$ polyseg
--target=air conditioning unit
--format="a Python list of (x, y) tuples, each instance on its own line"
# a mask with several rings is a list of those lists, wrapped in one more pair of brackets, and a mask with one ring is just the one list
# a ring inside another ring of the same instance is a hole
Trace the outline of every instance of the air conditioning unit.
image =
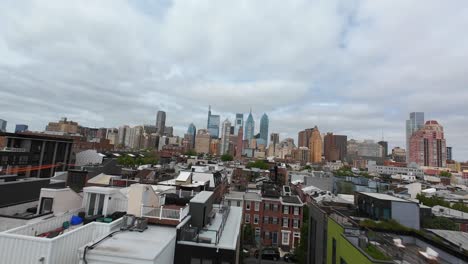
[(135, 220), (135, 224), (133, 228), (130, 230), (134, 231), (137, 231), (142, 232), (148, 228), (148, 219), (146, 218), (136, 218)]
[(122, 230), (128, 230), (134, 227), (136, 218), (135, 215), (129, 214), (127, 214), (123, 216), (122, 224), (121, 229)]

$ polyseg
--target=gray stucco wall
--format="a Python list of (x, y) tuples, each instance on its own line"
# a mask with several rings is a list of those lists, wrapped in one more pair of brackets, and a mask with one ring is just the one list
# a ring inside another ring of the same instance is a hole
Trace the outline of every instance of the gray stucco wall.
[(420, 213), (418, 204), (414, 203), (402, 202), (392, 201), (392, 219), (393, 219), (397, 221), (404, 226), (418, 230), (420, 229)]

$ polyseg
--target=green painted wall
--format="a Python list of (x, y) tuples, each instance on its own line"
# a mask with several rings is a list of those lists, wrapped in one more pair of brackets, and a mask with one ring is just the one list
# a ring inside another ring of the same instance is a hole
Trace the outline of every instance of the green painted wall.
[(346, 239), (342, 235), (344, 232), (344, 228), (329, 217), (328, 220), (328, 230), (327, 239), (328, 237), (327, 246), (327, 264), (332, 264), (332, 255), (333, 243), (332, 245), (333, 237), (336, 241), (336, 264), (340, 264), (340, 257), (344, 259), (348, 264), (352, 264), (356, 263), (363, 264), (372, 264), (372, 262), (355, 247)]

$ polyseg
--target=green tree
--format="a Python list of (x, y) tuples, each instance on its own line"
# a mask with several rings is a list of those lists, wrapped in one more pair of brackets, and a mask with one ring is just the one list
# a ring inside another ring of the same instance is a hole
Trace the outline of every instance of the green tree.
[(253, 162), (250, 162), (245, 166), (250, 169), (251, 168), (258, 168), (264, 170), (268, 170), (269, 168), (269, 166), (265, 161), (261, 160), (257, 160)]
[(424, 228), (433, 229), (440, 229), (458, 231), (459, 229), (456, 223), (449, 219), (444, 217), (433, 217), (431, 218), (427, 218), (423, 219), (423, 223), (422, 224)]
[(255, 244), (254, 237), (254, 233), (253, 228), (250, 224), (246, 224), (244, 227), (243, 234), (243, 244), (249, 245), (253, 245)]
[(307, 205), (303, 207), (303, 216), (301, 230), (301, 234), (299, 246), (295, 248), (295, 254), (298, 258), (299, 263), (304, 264), (305, 264), (307, 260), (308, 244), (308, 240), (309, 236), (308, 232), (309, 226), (308, 228), (309, 220), (309, 209)]
[(233, 160), (233, 156), (229, 154), (224, 154), (221, 156), (221, 160), (224, 162), (231, 161)]
[(118, 157), (117, 161), (119, 165), (125, 166), (126, 167), (130, 167), (135, 165), (135, 162), (133, 158), (127, 155), (123, 155), (119, 157)]
[(191, 149), (189, 150), (185, 153), (185, 155), (190, 156), (197, 156), (197, 152), (194, 151), (196, 150)]
[(444, 177), (449, 177), (449, 178), (453, 175), (449, 172), (447, 171), (443, 171), (439, 173), (439, 176)]
[(310, 165), (307, 165), (303, 167), (302, 170), (310, 170), (308, 171), (312, 170), (312, 167)]

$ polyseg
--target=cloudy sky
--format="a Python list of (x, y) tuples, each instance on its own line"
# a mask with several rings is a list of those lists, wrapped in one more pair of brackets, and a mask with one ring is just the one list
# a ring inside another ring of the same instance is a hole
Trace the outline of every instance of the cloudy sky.
[(167, 111), (167, 123), (174, 126), (177, 133), (181, 135), (192, 121), (199, 128), (205, 127), (208, 104), (212, 106), (213, 112), (232, 120), (235, 112), (248, 112), (252, 106), (256, 122), (265, 111), (270, 117), (270, 132), (280, 132), (282, 137), (296, 137), (299, 130), (317, 125), (322, 132), (331, 131), (358, 139), (381, 139), (383, 131), (391, 146), (404, 146), (406, 120), (410, 111), (424, 111), (427, 118), (438, 120), (445, 128), (448, 145), (453, 146), (455, 159), (468, 161), (468, 33), (468, 4), (467, 0), (429, 1), (393, 0), (389, 1), (271, 0), (260, 1), (184, 0), (114, 0), (86, 1), (40, 0), (34, 1), (0, 0), (0, 118), (9, 121), (8, 129), (13, 130), (16, 123), (29, 124), (32, 130), (43, 130), (47, 123), (65, 116), (86, 126), (109, 127), (154, 123), (156, 111), (160, 109)]

